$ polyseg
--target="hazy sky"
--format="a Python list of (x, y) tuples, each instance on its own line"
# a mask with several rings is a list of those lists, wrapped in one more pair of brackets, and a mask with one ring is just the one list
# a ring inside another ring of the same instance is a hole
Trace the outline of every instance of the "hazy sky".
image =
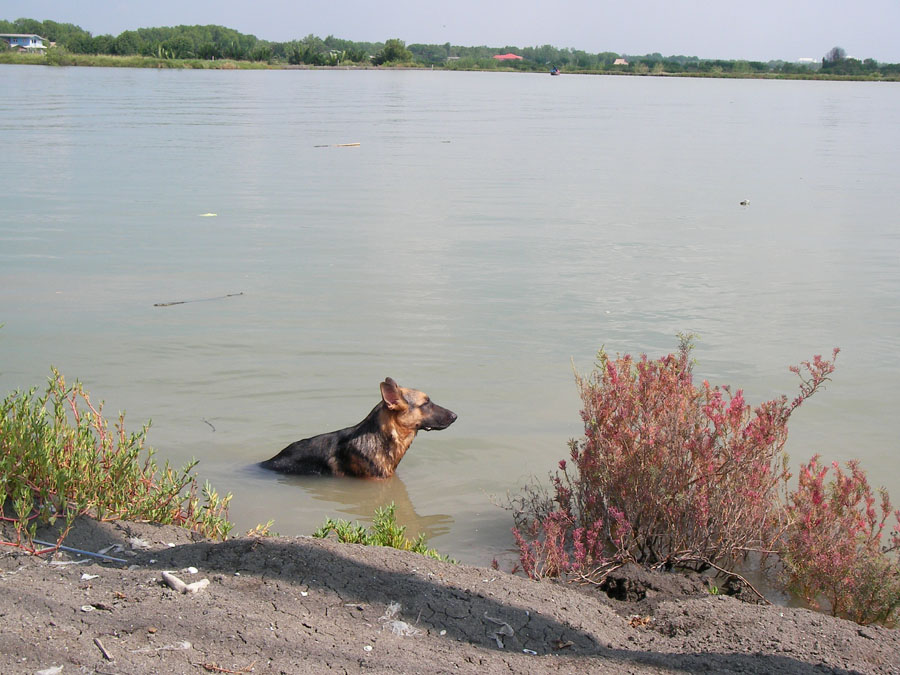
[(573, 0), (569, 2), (535, 2), (531, 0), (415, 0), (345, 0), (341, 1), (271, 0), (0, 0), (0, 18), (10, 20), (22, 17), (73, 23), (99, 36), (142, 27), (202, 24), (219, 24), (272, 41), (286, 41), (311, 34), (379, 43), (389, 38), (399, 38), (407, 43), (426, 43), (525, 47), (547, 44), (593, 52), (608, 51), (630, 54), (692, 55), (707, 58), (761, 60), (811, 58), (819, 59), (834, 46), (841, 46), (850, 56), (900, 63), (900, 0), (759, 0), (739, 3), (724, 0)]

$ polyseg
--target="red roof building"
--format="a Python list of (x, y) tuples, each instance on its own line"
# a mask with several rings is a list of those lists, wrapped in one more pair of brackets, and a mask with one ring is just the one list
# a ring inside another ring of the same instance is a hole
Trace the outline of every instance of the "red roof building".
[(495, 55), (491, 58), (498, 60), (523, 60), (523, 57), (512, 53), (505, 54), (501, 54)]

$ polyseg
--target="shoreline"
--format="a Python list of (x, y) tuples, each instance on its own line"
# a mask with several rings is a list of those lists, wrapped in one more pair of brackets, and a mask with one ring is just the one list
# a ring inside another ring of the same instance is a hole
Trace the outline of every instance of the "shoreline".
[[(458, 68), (400, 65), (395, 66), (353, 65), (319, 66), (303, 64), (298, 65), (226, 60), (207, 61), (198, 59), (161, 59), (156, 57), (68, 54), (59, 62), (53, 62), (43, 55), (0, 53), (0, 64), (11, 65), (38, 65), (62, 67), (135, 68), (149, 68), (183, 70), (343, 70), (388, 71), (396, 70), (415, 71), (466, 72), (495, 72), (546, 75), (550, 73), (534, 70), (528, 71), (511, 68)], [(900, 82), (900, 76), (888, 77), (863, 77), (814, 73), (732, 73), (690, 72), (668, 73), (580, 70), (568, 71), (562, 70), (561, 75), (610, 76), (709, 79), (786, 80), (876, 82)]]
[[(606, 592), (594, 586), (532, 580), (487, 568), (451, 564), (409, 552), (302, 537), (240, 537), (222, 542), (207, 541), (182, 528), (129, 522), (102, 523), (82, 517), (65, 542), (77, 549), (96, 551), (113, 546), (107, 553), (128, 563), (112, 564), (72, 553), (58, 553), (48, 562), (5, 547), (0, 550), (0, 607), (5, 627), (0, 636), (0, 668), (5, 672), (35, 672), (51, 668), (124, 673), (273, 672), (418, 672), (539, 673), (543, 672), (662, 673), (674, 670), (757, 673), (899, 673), (900, 631), (876, 626), (865, 626), (802, 609), (757, 605), (713, 593), (688, 576), (634, 569), (618, 575)], [(163, 570), (197, 586), (197, 592), (180, 593), (163, 582)]]

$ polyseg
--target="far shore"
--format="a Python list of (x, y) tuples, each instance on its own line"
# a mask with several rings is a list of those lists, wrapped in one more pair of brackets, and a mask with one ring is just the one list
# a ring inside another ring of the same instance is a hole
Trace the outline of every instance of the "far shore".
[[(191, 59), (171, 59), (143, 56), (94, 55), (66, 53), (62, 55), (26, 54), (8, 51), (0, 53), (0, 64), (88, 67), (144, 68), (198, 70), (369, 70), (377, 71), (402, 70), (465, 72), (497, 72), (531, 74), (550, 74), (540, 71), (524, 70), (501, 66), (494, 68), (468, 68), (398, 64), (375, 65), (347, 64), (330, 66), (300, 65), (219, 59), (215, 60)], [(824, 74), (816, 72), (787, 74), (783, 73), (677, 72), (635, 72), (624, 70), (581, 70), (567, 71), (563, 69), (561, 75), (596, 75), (674, 78), (781, 80), (805, 80), (883, 82), (900, 82), (900, 76), (859, 76)]]

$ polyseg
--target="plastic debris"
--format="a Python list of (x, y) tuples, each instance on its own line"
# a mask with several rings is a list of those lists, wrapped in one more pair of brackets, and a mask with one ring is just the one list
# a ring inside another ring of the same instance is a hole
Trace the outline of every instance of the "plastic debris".
[(379, 619), (382, 623), (382, 629), (389, 628), (394, 635), (403, 636), (417, 636), (422, 634), (422, 631), (406, 622), (396, 618), (401, 609), (401, 604), (392, 601), (387, 607), (384, 614)]
[[(31, 541), (42, 546), (54, 547), (62, 551), (99, 558), (121, 563), (127, 562), (125, 560), (108, 556), (102, 553), (98, 553), (74, 548), (57, 543), (58, 544), (52, 544), (35, 539)], [(87, 562), (83, 560), (81, 561), (76, 561), (60, 562), (54, 561), (50, 564), (78, 564), (76, 563)]]
[(94, 561), (87, 559), (83, 559), (81, 560), (58, 561), (56, 560), (50, 561), (49, 564), (55, 566), (63, 566), (81, 564), (89, 563)]
[(493, 623), (500, 625), (500, 628), (494, 632), (493, 636), (497, 644), (498, 648), (503, 649), (504, 647), (503, 637), (511, 637), (514, 635), (514, 631), (510, 624), (500, 619), (492, 618), (485, 611), (484, 618)]
[(100, 555), (105, 555), (111, 552), (121, 552), (124, 550), (120, 544), (113, 544), (111, 545), (99, 550), (97, 553)]
[(53, 666), (37, 671), (36, 671), (35, 675), (57, 675), (63, 671), (63, 665)]

